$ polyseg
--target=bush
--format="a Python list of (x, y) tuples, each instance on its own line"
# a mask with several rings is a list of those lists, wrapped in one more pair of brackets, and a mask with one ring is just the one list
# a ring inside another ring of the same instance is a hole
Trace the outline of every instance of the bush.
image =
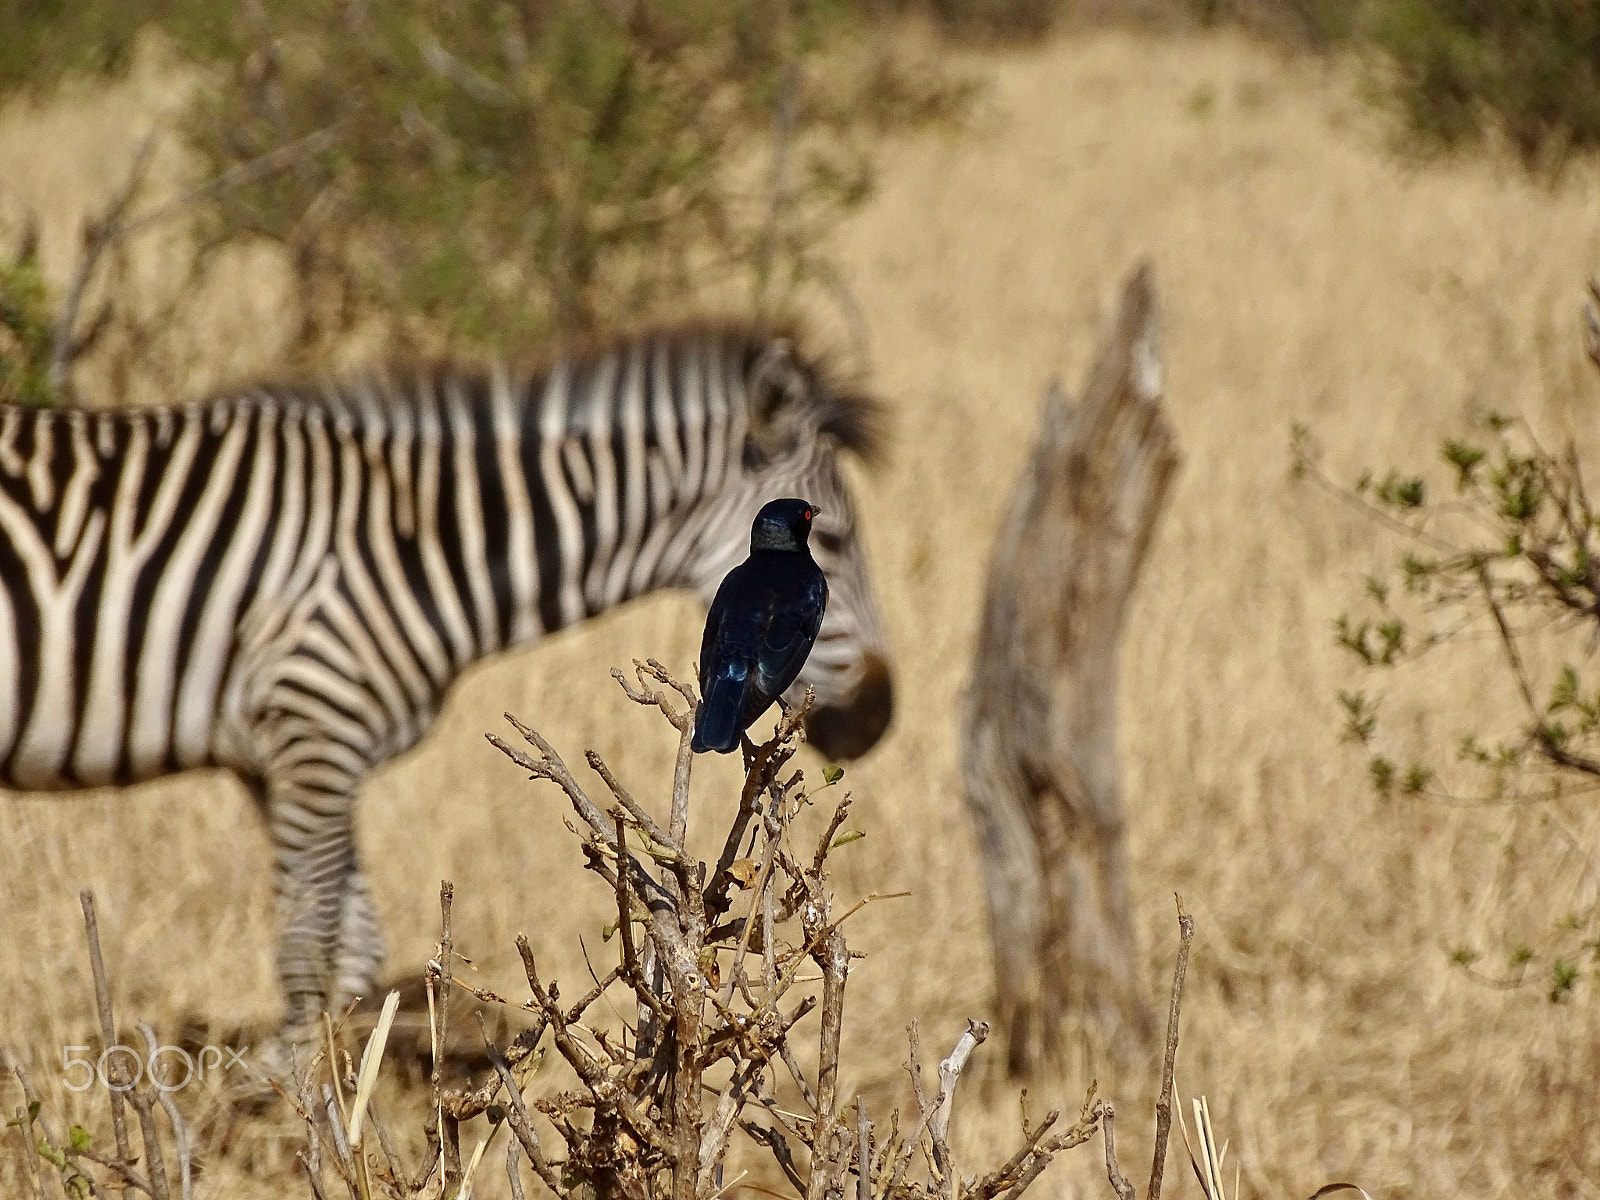
[[(1340, 691), (1344, 740), (1362, 748), (1373, 790), (1383, 803), (1414, 800), (1452, 808), (1538, 808), (1542, 819), (1560, 829), (1565, 817), (1589, 808), (1600, 785), (1600, 684), (1591, 659), (1600, 634), (1600, 512), (1587, 489), (1585, 464), (1576, 443), (1547, 448), (1526, 422), (1490, 412), (1477, 417), (1470, 428), (1441, 442), (1435, 479), (1406, 470), (1364, 471), (1352, 486), (1337, 483), (1322, 470), (1308, 430), (1296, 429), (1293, 447), (1295, 476), (1313, 481), (1401, 540), (1399, 562), (1364, 578), (1360, 607), (1339, 617), (1334, 632), (1339, 644), (1376, 684), (1407, 664), (1489, 645), (1499, 653), (1498, 701), (1481, 726), (1458, 731), (1449, 746), (1429, 744), (1412, 756), (1401, 749), (1414, 740), (1383, 718), (1381, 703), (1365, 690)], [(1519, 941), (1507, 949), (1507, 973), (1491, 980), (1499, 986), (1541, 985), (1551, 1003), (1567, 1000), (1581, 981), (1600, 979), (1600, 909), (1591, 898), (1568, 912), (1551, 896), (1548, 934), (1534, 946)], [(1590, 359), (1600, 365), (1600, 287), (1597, 281), (1587, 313)], [(1475, 946), (1460, 945), (1452, 948), (1452, 963), (1472, 973), (1482, 954)], [(1506, 872), (1518, 857), (1506, 846)]]
[(212, 177), (189, 210), (206, 251), (267, 241), (283, 249), (297, 289), (299, 327), (292, 357), (314, 363), (355, 328), (375, 322), (413, 347), (495, 349), (612, 324), (734, 284), (774, 309), (824, 271), (816, 248), (832, 221), (867, 195), (872, 181), (865, 139), (876, 128), (944, 115), (965, 93), (925, 64), (905, 69), (844, 0), (647, 0), (620, 6), (577, 0), (459, 0), (446, 9), (422, 0), (274, 0), (220, 8), (173, 0), (143, 7), (137, 21), (115, 0), (35, 5), (10, 0), (0, 89), (39, 91), (70, 70), (116, 70), (145, 22), (162, 30), (179, 54), (207, 71), (183, 130)]
[[(1590, 0), (1188, 0), (1186, 7), (1202, 24), (1231, 24), (1278, 41), (1320, 49), (1348, 47), (1375, 52), (1382, 83), (1375, 91), (1398, 110), (1415, 148), (1428, 152), (1480, 144), (1487, 137), (1503, 138), (1531, 170), (1559, 169), (1571, 155), (1600, 145), (1600, 8)], [(1102, 0), (1096, 7), (1114, 12), (1139, 11), (1137, 0)]]
[(49, 310), (47, 289), (37, 264), (37, 242), (32, 236), (26, 236), (13, 262), (0, 264), (0, 402), (22, 404), (42, 404), (50, 399), (49, 367), (53, 342), (53, 325)]
[(1557, 166), (1573, 152), (1600, 145), (1600, 7), (1587, 0), (1390, 0), (1378, 7), (1372, 34), (1395, 65), (1394, 93), (1412, 129), (1425, 143), (1448, 147), (1475, 141), (1492, 132), (1504, 136), (1529, 167)]
[[(640, 803), (592, 750), (585, 757), (604, 790), (582, 784), (539, 732), (510, 720), (527, 749), (489, 737), (528, 776), (556, 784), (573, 814), (568, 824), (614, 912), (593, 952), (606, 971), (574, 1001), (541, 971), (526, 937), (517, 936), (529, 999), (506, 998), (458, 977), (452, 919), (453, 883), (441, 883), (442, 938), (426, 969), (431, 1088), (427, 1097), (399, 1089), (406, 1122), (382, 1120), (374, 1096), (401, 995), (391, 993), (363, 1050), (338, 1044), (354, 1031), (327, 1015), (325, 1045), (268, 1082), (303, 1129), (303, 1195), (402, 1200), (467, 1195), (475, 1181), (503, 1169), (512, 1196), (523, 1197), (529, 1167), (556, 1200), (706, 1200), (724, 1195), (754, 1169), (762, 1177), (745, 1188), (780, 1198), (874, 1196), (893, 1200), (1019, 1200), (1057, 1156), (1104, 1135), (1109, 1178), (1131, 1199), (1114, 1157), (1114, 1110), (1090, 1089), (1075, 1121), (1053, 1110), (1034, 1126), (1025, 1102), (1015, 1152), (973, 1166), (952, 1149), (950, 1133), (957, 1084), (990, 1027), (971, 1019), (933, 1076), (925, 1078), (916, 1021), (906, 1029), (915, 1109), (869, 1117), (865, 1097), (844, 1090), (854, 1071), (842, 1052), (846, 993), (853, 971), (845, 923), (878, 892), (845, 909), (830, 890), (831, 857), (865, 835), (845, 827), (852, 800), (831, 792), (843, 773), (833, 767), (816, 786), (790, 766), (810, 699), (782, 716), (773, 739), (746, 752), (746, 776), (736, 803), (716, 806), (728, 828), (715, 865), (694, 858), (687, 847), (695, 693), (651, 660), (615, 677), (631, 701), (664, 714), (678, 738), (677, 767), (658, 804)], [(191, 1194), (195, 1172), (187, 1121), (156, 1065), (159, 1038), (144, 1024), (139, 1042), (95, 1060), (112, 1092), (113, 1136), (50, 1110), (22, 1064), (8, 1064), (26, 1100), (7, 1123), (20, 1133), (6, 1142), (36, 1195), (53, 1173), (65, 1195), (100, 1194), (119, 1183), (154, 1200)], [(478, 1021), (466, 1040), (489, 1065), (464, 1087), (444, 1084), (452, 1016), (476, 1001)], [(82, 895), (103, 1040), (117, 1044), (92, 895)], [(1158, 1139), (1170, 1132), (1170, 1094), (1182, 965), (1175, 982)], [(390, 1133), (416, 1127), (426, 1148), (420, 1171), (409, 1172)], [(501, 1047), (482, 1018), (486, 1009), (514, 1017), (522, 1031)], [(1185, 962), (1193, 923), (1182, 918), (1180, 964)], [(730, 1150), (745, 1167), (724, 1183)], [(162, 1138), (156, 1105), (164, 1107), (170, 1138)], [(796, 1028), (816, 1009), (819, 1029)], [(128, 1079), (128, 1057), (148, 1068)], [(1159, 1168), (1147, 1194), (1159, 1200)]]

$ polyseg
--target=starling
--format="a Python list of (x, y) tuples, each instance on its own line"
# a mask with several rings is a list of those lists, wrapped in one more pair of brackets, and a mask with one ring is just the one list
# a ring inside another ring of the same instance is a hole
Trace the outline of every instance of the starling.
[(700, 681), (703, 694), (692, 741), (692, 751), (730, 753), (739, 746), (741, 734), (796, 680), (822, 625), (828, 591), (825, 577), (811, 556), (807, 543), (812, 519), (820, 511), (805, 500), (789, 498), (770, 501), (759, 510), (752, 527), (750, 556), (724, 578), (710, 607), (701, 650)]

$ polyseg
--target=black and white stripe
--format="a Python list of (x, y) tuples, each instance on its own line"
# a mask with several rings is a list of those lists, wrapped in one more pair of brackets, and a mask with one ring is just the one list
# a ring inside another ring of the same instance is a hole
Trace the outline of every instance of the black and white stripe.
[(380, 937), (353, 846), (354, 793), (371, 767), (412, 745), (427, 729), (448, 686), (467, 664), (661, 587), (692, 587), (708, 599), (724, 572), (744, 555), (751, 513), (775, 495), (805, 495), (824, 510), (812, 543), (833, 589), (826, 625), (802, 683), (817, 687), (820, 712), (849, 713), (866, 687), (881, 712), (867, 721), (869, 745), (887, 720), (886, 651), (836, 454), (873, 451), (870, 405), (838, 392), (785, 338), (734, 326), (641, 332), (526, 374), (439, 366), (320, 386), (260, 386), (183, 408), (109, 412), (0, 408), (0, 783), (44, 790), (127, 783), (201, 766), (231, 767), (261, 794), (276, 852), (283, 930), (279, 963), (293, 1024), (305, 1025), (333, 996), (369, 992), (381, 957)]

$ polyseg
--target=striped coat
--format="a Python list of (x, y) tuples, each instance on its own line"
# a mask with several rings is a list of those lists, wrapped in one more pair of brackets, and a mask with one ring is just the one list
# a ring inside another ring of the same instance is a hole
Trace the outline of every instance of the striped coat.
[(864, 751), (886, 727), (891, 707), (886, 651), (837, 454), (874, 451), (873, 407), (841, 391), (786, 338), (744, 326), (644, 330), (525, 373), (440, 366), (310, 386), (257, 385), (186, 407), (108, 412), (0, 408), (0, 783), (37, 790), (128, 783), (206, 765), (233, 769), (260, 796), (275, 849), (282, 930), (279, 963), (292, 1028), (306, 1028), (335, 997), (371, 993), (382, 944), (354, 846), (353, 801), (365, 773), (423, 736), (451, 683), (468, 664), (662, 587), (690, 587), (706, 598), (744, 552), (751, 514), (769, 497), (804, 494), (824, 509), (813, 543), (832, 587), (827, 622), (802, 682), (818, 689), (812, 739), (836, 757)]

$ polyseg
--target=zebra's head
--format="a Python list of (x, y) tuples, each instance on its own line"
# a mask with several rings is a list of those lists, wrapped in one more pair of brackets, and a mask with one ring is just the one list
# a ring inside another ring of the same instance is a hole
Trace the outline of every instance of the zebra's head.
[(885, 630), (872, 593), (853, 500), (841, 468), (841, 452), (872, 462), (881, 447), (879, 408), (874, 402), (836, 387), (818, 364), (803, 360), (788, 337), (751, 338), (739, 348), (735, 369), (742, 376), (745, 420), (732, 423), (742, 462), (742, 486), (730, 490), (729, 503), (718, 503), (700, 544), (704, 551), (695, 574), (698, 589), (708, 603), (723, 575), (746, 556), (753, 516), (766, 501), (785, 496), (805, 496), (821, 509), (810, 534), (810, 550), (829, 581), (829, 599), (822, 630), (805, 666), (785, 700), (797, 704), (809, 685), (817, 698), (807, 723), (807, 738), (829, 758), (854, 759), (873, 747), (889, 725), (893, 709), (893, 692)]

